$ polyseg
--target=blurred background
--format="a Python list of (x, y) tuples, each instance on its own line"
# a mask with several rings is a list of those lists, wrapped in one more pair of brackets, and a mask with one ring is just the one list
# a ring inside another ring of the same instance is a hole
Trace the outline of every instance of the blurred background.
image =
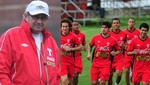
[[(30, 0), (12, 0), (14, 1), (8, 0), (0, 0), (0, 36), (1, 34), (2, 33), (8, 29), (12, 27), (20, 25), (21, 22), (23, 17), (23, 14), (27, 5), (28, 4), (32, 1)], [(59, 32), (60, 27), (61, 11), (61, 7), (60, 9), (61, 4), (59, 0), (42, 0), (46, 2), (47, 2), (50, 7), (50, 14), (51, 16), (49, 21), (48, 22), (47, 27), (50, 32), (51, 32), (58, 44), (60, 43), (59, 35), (60, 31)]]
[(106, 19), (119, 18), (123, 18), (127, 16), (128, 17), (134, 17), (138, 19), (142, 18), (144, 16), (145, 19), (150, 18), (150, 0), (61, 0), (62, 12), (61, 17), (63, 18), (67, 16), (73, 17), (75, 19), (73, 20), (79, 21), (81, 22), (83, 26), (85, 26), (87, 21), (98, 21)]
[[(138, 19), (140, 19), (144, 17), (145, 19), (149, 19), (150, 17), (150, 1), (148, 0), (42, 0), (48, 3), (50, 7), (50, 14), (51, 16), (47, 26), (48, 30), (51, 31), (52, 34), (56, 40), (59, 45), (59, 35), (60, 22), (61, 18), (71, 17), (75, 20), (80, 22), (82, 26), (89, 24), (88, 22), (91, 21), (99, 22), (102, 20), (110, 19), (115, 18), (134, 17)], [(30, 3), (31, 0), (13, 0), (13, 2), (9, 0), (0, 0), (0, 34), (4, 32), (6, 30), (12, 27), (19, 25), (22, 20), (22, 17), (25, 9), (28, 3)]]

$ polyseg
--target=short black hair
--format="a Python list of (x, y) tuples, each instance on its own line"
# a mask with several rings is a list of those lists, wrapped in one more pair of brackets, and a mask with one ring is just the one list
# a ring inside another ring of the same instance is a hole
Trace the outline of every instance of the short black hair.
[(113, 18), (112, 21), (113, 23), (114, 20), (118, 20), (120, 23), (120, 19), (118, 18)]
[(149, 25), (146, 23), (142, 23), (139, 28), (140, 29), (143, 27), (147, 29), (148, 32), (149, 30)]
[(68, 16), (67, 19), (69, 19), (72, 23), (74, 21), (72, 17)]
[(101, 23), (101, 27), (102, 25), (106, 25), (106, 27), (111, 28), (111, 26), (110, 22), (106, 21), (105, 21)]

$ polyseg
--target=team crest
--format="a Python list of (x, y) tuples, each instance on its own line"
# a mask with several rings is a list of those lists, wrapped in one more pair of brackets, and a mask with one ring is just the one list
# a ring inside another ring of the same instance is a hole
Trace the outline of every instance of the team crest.
[(134, 35), (134, 38), (137, 38), (137, 35)]
[(123, 39), (123, 37), (120, 37), (121, 42)]
[(70, 39), (67, 39), (67, 43), (70, 43)]
[(79, 37), (78, 40), (81, 41), (81, 37)]
[(97, 42), (100, 43), (99, 39)]
[(110, 42), (107, 42), (107, 46), (111, 45), (110, 44)]
[(150, 46), (150, 44), (147, 44), (147, 48), (149, 48)]
[(140, 46), (140, 44), (137, 44), (137, 46)]

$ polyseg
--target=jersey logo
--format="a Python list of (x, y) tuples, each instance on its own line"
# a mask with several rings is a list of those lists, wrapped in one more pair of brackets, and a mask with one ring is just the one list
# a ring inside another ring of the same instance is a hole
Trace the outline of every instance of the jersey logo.
[(22, 44), (21, 45), (21, 46), (26, 47), (30, 46), (29, 45), (25, 43), (24, 43)]
[(107, 46), (111, 45), (110, 44), (110, 42), (107, 42)]
[(123, 37), (120, 37), (121, 42), (123, 39)]
[(127, 34), (127, 39), (129, 37)]
[(70, 39), (67, 39), (67, 43), (70, 43)]
[(150, 46), (150, 44), (147, 44), (147, 48), (149, 48)]
[(140, 44), (137, 44), (137, 46), (140, 46)]
[(81, 37), (79, 37), (78, 40), (81, 41)]
[(52, 53), (52, 49), (48, 48), (47, 49), (49, 57), (48, 55), (47, 60), (53, 61), (54, 63), (55, 59), (56, 58), (54, 58)]
[(134, 35), (134, 38), (137, 38), (137, 35)]

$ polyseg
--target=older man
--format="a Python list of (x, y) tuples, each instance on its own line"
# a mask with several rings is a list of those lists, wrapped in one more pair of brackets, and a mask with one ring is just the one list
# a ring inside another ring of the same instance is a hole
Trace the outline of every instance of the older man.
[(55, 41), (51, 35), (45, 28), (47, 21), (50, 17), (48, 4), (42, 1), (38, 0), (34, 1), (32, 1), (27, 7), (24, 13), (24, 16), (20, 26), (15, 27), (11, 28), (4, 33), (0, 38), (0, 84), (3, 85), (59, 85), (60, 81), (60, 77), (59, 74), (60, 70), (59, 63), (59, 50), (57, 45)]

